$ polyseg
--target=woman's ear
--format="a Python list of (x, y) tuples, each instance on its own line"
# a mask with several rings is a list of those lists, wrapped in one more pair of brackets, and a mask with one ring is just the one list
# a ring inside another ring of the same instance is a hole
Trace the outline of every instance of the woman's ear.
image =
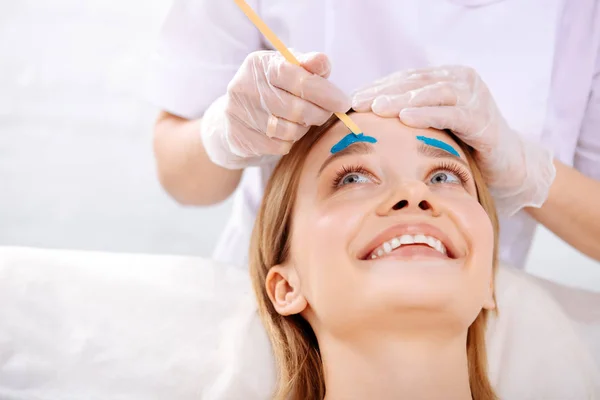
[(283, 316), (287, 316), (301, 313), (307, 307), (307, 300), (301, 292), (299, 281), (295, 268), (291, 265), (288, 264), (284, 265), (278, 265), (270, 268), (266, 278), (265, 285), (267, 293), (276, 311)]
[(492, 310), (496, 308), (496, 303), (494, 293), (494, 281), (493, 276), (490, 281), (488, 293), (486, 293), (486, 297), (484, 301), (483, 308), (488, 310)]

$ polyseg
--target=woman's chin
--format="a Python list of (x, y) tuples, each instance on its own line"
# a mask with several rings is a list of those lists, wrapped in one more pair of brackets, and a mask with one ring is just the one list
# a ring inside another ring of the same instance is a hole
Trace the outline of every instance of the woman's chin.
[(362, 287), (365, 301), (381, 302), (390, 305), (411, 308), (415, 307), (434, 308), (444, 307), (447, 303), (464, 296), (464, 291), (469, 290), (472, 283), (469, 277), (469, 268), (466, 268), (466, 259), (452, 259), (445, 257), (432, 257), (421, 255), (415, 255), (408, 257), (384, 257), (379, 259), (360, 262)]

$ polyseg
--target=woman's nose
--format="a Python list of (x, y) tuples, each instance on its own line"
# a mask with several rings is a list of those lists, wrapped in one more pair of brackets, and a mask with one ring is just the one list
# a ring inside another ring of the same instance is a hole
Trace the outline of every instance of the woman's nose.
[[(407, 200), (403, 199), (398, 202), (393, 206), (393, 210), (399, 210), (407, 208), (412, 204), (414, 204), (417, 202), (412, 202), (412, 203)], [(418, 202), (417, 207), (422, 210), (430, 210), (433, 208), (427, 200), (422, 200)]]
[(435, 215), (437, 214), (437, 208), (430, 191), (426, 184), (420, 181), (402, 182), (396, 186), (381, 209), (382, 214), (392, 214), (399, 211), (406, 212), (414, 212), (421, 213), (426, 212)]

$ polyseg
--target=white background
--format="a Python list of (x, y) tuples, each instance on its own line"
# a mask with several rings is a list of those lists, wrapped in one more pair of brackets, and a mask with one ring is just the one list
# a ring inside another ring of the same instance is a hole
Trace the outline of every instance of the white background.
[[(178, 205), (164, 193), (156, 179), (152, 150), (152, 125), (156, 110), (143, 101), (146, 69), (157, 32), (170, 4), (167, 0), (20, 0), (0, 2), (0, 245), (17, 245), (133, 252), (209, 255), (229, 213), (230, 201), (212, 208), (185, 208)], [(600, 265), (576, 252), (544, 229), (539, 229), (527, 268), (533, 273), (564, 283), (600, 291)]]

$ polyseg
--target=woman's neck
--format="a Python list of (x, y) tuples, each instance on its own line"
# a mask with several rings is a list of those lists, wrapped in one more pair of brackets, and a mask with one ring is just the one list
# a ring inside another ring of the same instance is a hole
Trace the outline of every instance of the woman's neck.
[(471, 400), (466, 349), (466, 334), (453, 338), (425, 337), (388, 337), (382, 336), (370, 339), (345, 341), (334, 338), (319, 338), (325, 372), (326, 390), (326, 400), (351, 399), (400, 399), (423, 400), (428, 399)]

